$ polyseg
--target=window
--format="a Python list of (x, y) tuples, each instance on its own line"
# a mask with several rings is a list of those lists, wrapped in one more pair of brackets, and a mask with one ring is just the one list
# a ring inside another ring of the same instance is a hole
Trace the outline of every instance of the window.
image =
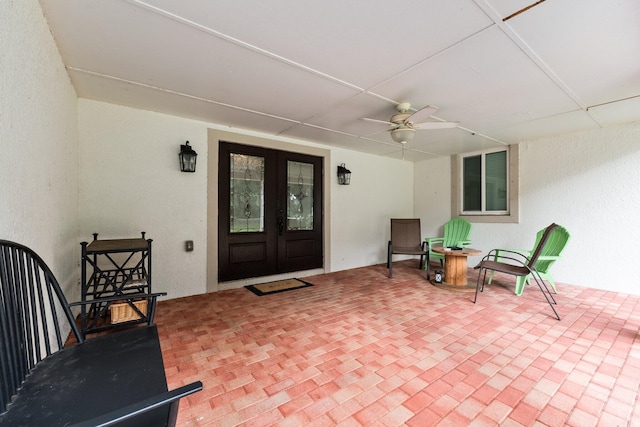
[(462, 197), (463, 213), (474, 214), (503, 214), (508, 212), (508, 206), (507, 187), (508, 183), (507, 158), (507, 149), (498, 151), (462, 156)]
[(452, 216), (462, 216), (474, 222), (518, 222), (518, 145), (479, 152), (458, 155), (452, 157), (452, 200)]

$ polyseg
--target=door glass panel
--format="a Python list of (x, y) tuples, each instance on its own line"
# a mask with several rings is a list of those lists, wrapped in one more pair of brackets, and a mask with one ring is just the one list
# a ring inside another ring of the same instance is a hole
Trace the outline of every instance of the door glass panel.
[(255, 232), (264, 232), (264, 171), (265, 159), (261, 157), (231, 153), (230, 160), (230, 233)]
[(313, 230), (313, 220), (314, 216), (313, 207), (313, 187), (314, 165), (309, 163), (305, 163), (293, 161), (288, 161), (287, 166), (287, 189), (288, 193), (287, 202), (287, 230), (291, 231), (296, 230)]

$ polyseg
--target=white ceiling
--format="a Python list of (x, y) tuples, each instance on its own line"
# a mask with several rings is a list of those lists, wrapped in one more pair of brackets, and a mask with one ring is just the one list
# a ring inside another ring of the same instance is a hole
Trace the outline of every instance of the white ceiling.
[(440, 108), (431, 120), (460, 121), (459, 128), (418, 131), (414, 140), (406, 145), (405, 158), (412, 161), (494, 147), (557, 134), (640, 120), (640, 2), (636, 0), (410, 0), (398, 1), (346, 0), (303, 1), (299, 0), (144, 0), (39, 0), (78, 96), (154, 111), (397, 158), (402, 156), (401, 145), (392, 141), (385, 125), (362, 121), (364, 117), (388, 121), (397, 102), (410, 102), (415, 110), (431, 104)]

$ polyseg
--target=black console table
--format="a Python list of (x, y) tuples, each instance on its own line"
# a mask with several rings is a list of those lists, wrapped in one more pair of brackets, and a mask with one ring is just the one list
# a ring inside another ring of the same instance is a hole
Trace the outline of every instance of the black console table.
[(148, 297), (151, 293), (152, 286), (151, 277), (151, 247), (152, 239), (145, 239), (145, 232), (142, 232), (140, 238), (100, 240), (97, 233), (93, 233), (94, 239), (91, 243), (82, 242), (81, 295), (82, 303), (81, 318), (81, 333), (85, 336), (89, 333), (98, 332), (123, 326), (148, 322), (153, 318), (152, 307), (148, 306)]

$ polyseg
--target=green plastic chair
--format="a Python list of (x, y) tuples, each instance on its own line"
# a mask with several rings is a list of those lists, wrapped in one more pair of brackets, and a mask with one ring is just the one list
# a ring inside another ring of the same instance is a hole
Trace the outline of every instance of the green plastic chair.
[[(569, 232), (563, 226), (557, 226), (551, 233), (548, 238), (547, 242), (543, 248), (541, 253), (535, 266), (535, 270), (539, 273), (540, 277), (548, 282), (556, 295), (557, 289), (554, 281), (549, 271), (552, 265), (560, 258), (563, 251), (570, 238)], [(531, 274), (526, 276), (518, 277), (516, 281), (515, 294), (519, 296), (523, 293), (525, 282), (530, 285)], [(546, 229), (542, 229), (537, 233), (535, 242), (532, 250), (510, 250), (510, 251), (519, 253), (525, 256), (529, 257), (540, 241)], [(488, 282), (489, 285), (493, 277), (493, 271), (491, 271)], [(500, 250), (498, 251), (496, 261), (499, 261)]]
[(442, 237), (426, 238), (425, 240), (429, 246), (429, 259), (439, 259), (442, 265), (444, 265), (444, 255), (432, 251), (432, 246), (453, 247), (466, 247), (471, 245), (471, 241), (469, 240), (471, 231), (471, 224), (466, 220), (462, 218), (453, 218), (444, 224), (444, 236)]

